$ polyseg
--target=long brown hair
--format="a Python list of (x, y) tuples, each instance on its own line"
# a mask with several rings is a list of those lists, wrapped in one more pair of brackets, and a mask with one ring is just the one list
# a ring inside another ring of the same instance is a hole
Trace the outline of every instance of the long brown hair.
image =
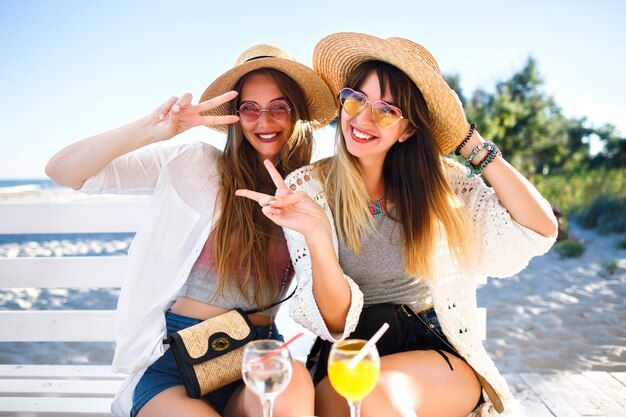
[[(271, 194), (276, 190), (265, 168), (260, 162), (256, 152), (244, 136), (239, 122), (229, 126), (225, 148), (219, 164), (221, 179), (219, 196), (221, 207), (221, 214), (215, 227), (214, 261), (219, 283), (214, 299), (220, 296), (227, 285), (236, 284), (247, 302), (253, 302), (265, 308), (278, 293), (278, 283), (268, 258), (268, 250), (271, 237), (282, 233), (272, 222), (263, 215), (256, 202), (248, 199), (235, 196), (235, 190), (245, 188)], [(240, 92), (246, 80), (253, 74), (267, 74), (273, 79), (292, 107), (291, 115), (291, 131), (287, 133), (287, 140), (280, 152), (276, 167), (283, 177), (298, 168), (309, 163), (312, 152), (312, 129), (309, 112), (302, 90), (294, 80), (280, 71), (268, 68), (264, 68), (248, 73), (239, 80), (233, 89)], [(254, 287), (253, 301), (249, 299), (247, 288), (252, 279)], [(231, 104), (231, 114), (235, 114), (240, 104), (238, 100)]]
[[(386, 200), (390, 201), (397, 207), (394, 220), (400, 224), (404, 233), (404, 269), (411, 276), (429, 279), (433, 274), (432, 262), (438, 237), (446, 237), (452, 255), (462, 265), (469, 263), (469, 223), (461, 203), (447, 182), (445, 158), (438, 146), (430, 127), (428, 110), (425, 100), (416, 85), (399, 69), (389, 64), (378, 61), (369, 61), (361, 64), (349, 74), (346, 87), (358, 89), (370, 72), (376, 71), (382, 92), (389, 90), (396, 105), (400, 107), (414, 132), (406, 141), (394, 143), (384, 159), (383, 172)], [(361, 240), (373, 227), (373, 222), (368, 210), (368, 197), (360, 168), (355, 157), (348, 153), (339, 122), (337, 136), (337, 156), (319, 165), (320, 171), (328, 171), (324, 175), (327, 193), (331, 201), (340, 238), (356, 253), (361, 253)], [(444, 236), (441, 227), (446, 231)]]

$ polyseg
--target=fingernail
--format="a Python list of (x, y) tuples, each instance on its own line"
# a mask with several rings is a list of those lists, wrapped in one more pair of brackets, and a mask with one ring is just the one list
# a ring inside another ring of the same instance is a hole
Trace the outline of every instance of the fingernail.
[(175, 104), (172, 108), (172, 112), (174, 113), (178, 113), (180, 110), (180, 106), (177, 104)]

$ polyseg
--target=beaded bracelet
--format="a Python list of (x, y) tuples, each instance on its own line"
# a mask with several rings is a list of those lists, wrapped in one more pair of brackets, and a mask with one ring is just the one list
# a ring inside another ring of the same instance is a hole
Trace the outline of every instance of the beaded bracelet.
[(469, 165), (466, 163), (469, 169), (468, 178), (470, 178), (474, 175), (482, 175), (482, 173), (491, 161), (501, 154), (497, 146), (492, 142), (486, 142), (484, 146), (489, 152), (485, 158), (483, 158), (478, 166), (474, 166), (470, 161)]
[[(490, 153), (488, 153), (476, 166), (480, 167), (481, 166), (486, 162), (490, 155)], [(497, 155), (495, 156), (501, 156), (502, 154), (498, 147), (497, 151)]]
[(472, 161), (476, 156), (481, 149), (486, 148), (490, 153), (491, 149), (491, 146), (495, 146), (496, 145), (491, 142), (482, 142), (473, 149), (468, 157), (465, 162), (465, 165), (469, 168), (473, 167)]
[(456, 149), (455, 151), (455, 155), (460, 155), (460, 151), (467, 143), (470, 139), (475, 130), (476, 126), (475, 124), (471, 124), (470, 127), (468, 134), (466, 136)]

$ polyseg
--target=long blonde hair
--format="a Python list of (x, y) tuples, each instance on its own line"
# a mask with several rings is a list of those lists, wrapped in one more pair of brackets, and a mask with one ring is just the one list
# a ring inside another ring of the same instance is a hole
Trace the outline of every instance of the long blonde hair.
[[(226, 144), (219, 166), (221, 177), (219, 197), (221, 208), (221, 214), (215, 227), (214, 262), (219, 284), (214, 299), (219, 297), (227, 286), (235, 283), (247, 302), (254, 302), (262, 308), (267, 306), (278, 293), (278, 283), (273, 277), (274, 273), (268, 258), (268, 250), (271, 237), (283, 234), (272, 222), (263, 215), (256, 202), (248, 199), (235, 196), (235, 190), (245, 188), (271, 194), (276, 191), (264, 166), (260, 163), (257, 153), (244, 136), (239, 122), (229, 126)], [(291, 115), (291, 131), (287, 135), (288, 139), (280, 152), (276, 166), (281, 175), (286, 176), (295, 169), (309, 163), (312, 152), (312, 129), (308, 107), (305, 101), (303, 92), (294, 80), (280, 71), (268, 68), (264, 68), (246, 74), (238, 81), (233, 89), (240, 92), (247, 78), (254, 74), (265, 74), (271, 76), (292, 107)], [(249, 299), (247, 288), (252, 280), (254, 287), (253, 301)], [(238, 100), (231, 105), (231, 114), (235, 114), (240, 104)]]
[[(394, 220), (401, 225), (404, 235), (403, 257), (405, 270), (409, 275), (427, 280), (433, 277), (433, 260), (437, 242), (442, 237), (442, 225), (452, 257), (462, 266), (468, 266), (470, 257), (469, 222), (462, 203), (452, 190), (447, 180), (445, 158), (437, 144), (429, 124), (428, 108), (422, 94), (416, 86), (402, 71), (391, 65), (378, 61), (370, 61), (360, 64), (348, 77), (346, 86), (357, 90), (371, 71), (376, 71), (382, 92), (388, 87), (394, 101), (402, 110), (415, 132), (405, 142), (396, 142), (387, 153), (383, 167), (383, 178), (385, 186), (385, 199), (395, 205), (396, 209)], [(361, 239), (374, 230), (364, 178), (356, 158), (348, 152), (339, 122), (337, 132), (337, 156), (318, 162), (317, 172), (324, 180), (326, 191), (332, 207), (339, 236), (354, 253), (361, 253)]]

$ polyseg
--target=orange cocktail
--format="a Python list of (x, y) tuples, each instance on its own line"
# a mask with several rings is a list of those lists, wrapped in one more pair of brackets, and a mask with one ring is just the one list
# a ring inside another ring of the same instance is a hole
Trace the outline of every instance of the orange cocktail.
[(358, 339), (348, 339), (333, 345), (330, 354), (328, 364), (328, 374), (330, 382), (334, 389), (343, 397), (347, 399), (351, 410), (351, 416), (358, 416), (360, 413), (360, 401), (373, 390), (377, 383), (379, 375), (380, 363), (378, 353), (375, 346), (368, 350), (367, 354), (360, 360), (356, 363), (353, 359), (365, 345), (366, 341)]

